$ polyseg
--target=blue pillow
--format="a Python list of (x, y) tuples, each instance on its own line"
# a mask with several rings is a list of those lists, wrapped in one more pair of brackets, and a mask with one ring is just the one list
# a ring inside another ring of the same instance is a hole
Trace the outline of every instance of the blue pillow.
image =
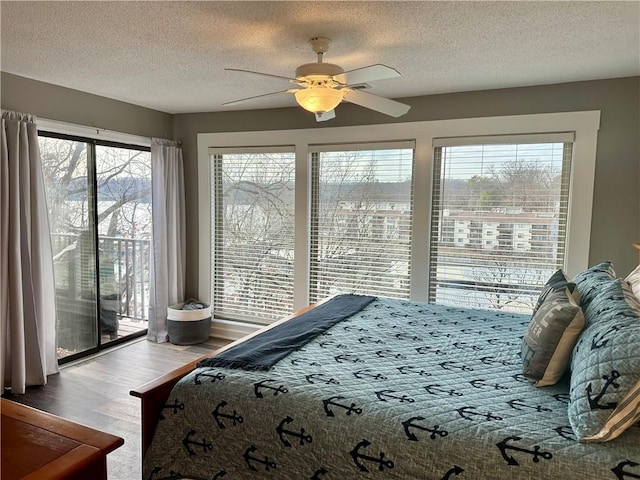
[(573, 280), (578, 289), (580, 298), (580, 305), (583, 311), (588, 308), (589, 304), (597, 295), (602, 287), (606, 285), (616, 278), (616, 274), (610, 261), (606, 261), (591, 267), (575, 276)]
[(621, 279), (604, 282), (597, 287), (596, 294), (587, 305), (582, 307), (585, 317), (585, 328), (594, 324), (616, 319), (617, 316), (624, 315), (625, 310), (621, 306), (634, 304), (635, 297), (629, 284)]
[(615, 438), (640, 418), (640, 303), (633, 295), (628, 284), (620, 279), (616, 279), (604, 288), (594, 297), (585, 317), (592, 316), (574, 349), (572, 364), (572, 374), (570, 384), (570, 403), (568, 409), (569, 420), (576, 436), (580, 441), (591, 442), (605, 442)]

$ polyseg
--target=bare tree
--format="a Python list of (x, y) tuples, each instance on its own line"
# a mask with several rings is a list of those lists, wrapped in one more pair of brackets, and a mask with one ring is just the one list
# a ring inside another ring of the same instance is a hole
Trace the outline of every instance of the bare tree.
[[(141, 233), (148, 238), (150, 231), (150, 168), (147, 152), (102, 147), (100, 151), (99, 171), (97, 172), (98, 228), (103, 235), (138, 238)], [(40, 146), (43, 172), (45, 180), (51, 231), (55, 233), (75, 232), (88, 228), (89, 216), (89, 199), (92, 189), (88, 171), (87, 143), (41, 137)], [(145, 211), (143, 222), (134, 222), (135, 210), (144, 207)]]
[(490, 309), (528, 312), (533, 310), (539, 293), (539, 286), (544, 284), (549, 276), (546, 271), (536, 267), (536, 259), (545, 256), (541, 254), (528, 253), (525, 257), (522, 253), (509, 250), (503, 250), (483, 260), (474, 262), (471, 275), (475, 289), (484, 293)]
[(548, 211), (554, 207), (553, 203), (554, 197), (550, 203), (549, 199), (553, 184), (558, 175), (557, 170), (548, 165), (540, 164), (536, 161), (527, 161), (517, 158), (512, 161), (504, 163), (500, 168), (490, 167), (491, 179), (496, 183), (504, 200), (503, 207), (519, 207), (526, 211)]
[(404, 265), (398, 264), (397, 254), (388, 254), (399, 244), (404, 244), (405, 251), (409, 252), (409, 235), (403, 235), (410, 218), (410, 179), (395, 178), (387, 180), (370, 152), (336, 152), (321, 157), (321, 191), (317, 200), (320, 210), (317, 236), (324, 240), (321, 251), (315, 252), (315, 258), (322, 282), (314, 286), (317, 298), (339, 291), (375, 291), (406, 296), (406, 280), (402, 275), (408, 275), (408, 253)]
[[(290, 275), (293, 248), (294, 190), (294, 164), (287, 155), (271, 154), (227, 156), (217, 162), (224, 162), (223, 168), (219, 165), (222, 187), (222, 198), (216, 204), (216, 218), (223, 223), (217, 226), (215, 237), (219, 243), (215, 249), (217, 288), (216, 299), (220, 308), (237, 308), (247, 306), (264, 310), (276, 318), (285, 312), (269, 311), (269, 306), (275, 302), (286, 306), (288, 298), (292, 297), (292, 283)], [(234, 291), (233, 295), (226, 295), (224, 291)]]
[[(311, 296), (321, 297), (337, 289), (344, 291), (358, 289), (358, 285), (378, 285), (390, 291), (397, 286), (400, 268), (388, 256), (391, 242), (404, 242), (408, 252), (409, 235), (402, 221), (389, 222), (389, 210), (396, 208), (394, 221), (403, 216), (409, 222), (410, 178), (397, 182), (386, 182), (380, 179), (375, 160), (361, 152), (332, 152), (321, 160), (317, 153), (312, 163), (311, 260)], [(214, 160), (214, 169), (221, 178), (223, 197), (216, 199), (216, 236), (219, 248), (215, 249), (216, 282), (219, 308), (225, 301), (230, 308), (241, 305), (265, 307), (276, 298), (292, 298), (294, 201), (294, 162), (291, 156), (242, 154), (237, 156), (227, 155)], [(279, 312), (268, 311), (263, 314), (278, 316)], [(405, 192), (405, 199), (398, 200), (400, 191)]]

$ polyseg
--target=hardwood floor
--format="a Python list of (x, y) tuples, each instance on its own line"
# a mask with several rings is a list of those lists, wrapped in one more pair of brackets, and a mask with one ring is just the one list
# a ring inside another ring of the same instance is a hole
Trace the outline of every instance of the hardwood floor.
[(9, 399), (124, 438), (125, 444), (107, 456), (109, 480), (138, 480), (142, 478), (141, 465), (141, 432), (139, 399), (130, 396), (129, 391), (186, 363), (225, 345), (225, 340), (211, 339), (207, 343), (190, 346), (179, 346), (168, 343), (156, 344), (141, 338), (90, 357), (62, 366), (60, 374), (50, 376), (46, 386), (28, 388), (25, 395), (7, 395)]

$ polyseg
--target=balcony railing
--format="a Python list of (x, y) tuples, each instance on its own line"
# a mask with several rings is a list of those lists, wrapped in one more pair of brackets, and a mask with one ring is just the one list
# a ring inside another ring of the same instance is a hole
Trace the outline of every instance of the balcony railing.
[[(115, 313), (119, 318), (126, 317), (137, 320), (148, 320), (149, 289), (150, 241), (143, 239), (133, 239), (116, 237), (98, 236), (100, 295), (102, 303), (116, 309)], [(54, 257), (54, 268), (56, 280), (56, 291), (58, 302), (63, 304), (84, 300), (95, 300), (95, 256), (91, 236), (84, 232), (79, 234), (51, 234)]]

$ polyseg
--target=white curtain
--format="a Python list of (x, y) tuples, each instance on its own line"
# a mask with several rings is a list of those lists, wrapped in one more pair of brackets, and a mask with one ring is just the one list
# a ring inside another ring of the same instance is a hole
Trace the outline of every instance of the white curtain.
[(46, 385), (47, 375), (58, 372), (56, 353), (56, 316), (55, 293), (52, 252), (43, 178), (38, 141), (36, 118), (31, 115), (2, 110), (1, 119), (2, 125), (0, 171), (0, 354), (0, 373), (3, 387), (10, 387), (13, 393), (24, 393), (26, 385)]
[(167, 306), (184, 301), (184, 280), (186, 261), (186, 242), (183, 163), (182, 151), (175, 142), (153, 138), (151, 145), (153, 232), (152, 236), (153, 252), (151, 264), (151, 277), (149, 319), (147, 339), (159, 343), (167, 341)]

